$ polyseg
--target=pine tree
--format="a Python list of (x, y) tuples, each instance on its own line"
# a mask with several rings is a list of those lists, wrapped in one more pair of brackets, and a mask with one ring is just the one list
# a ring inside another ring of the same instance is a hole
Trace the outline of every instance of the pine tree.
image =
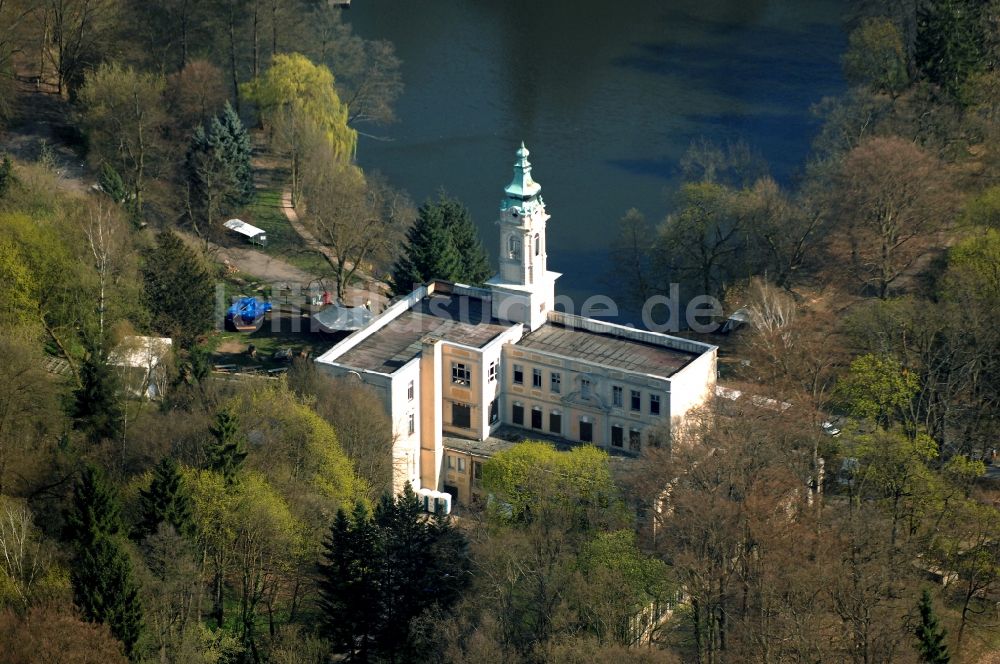
[(223, 475), (227, 482), (233, 482), (240, 467), (247, 454), (245, 450), (244, 438), (239, 429), (238, 417), (231, 410), (225, 409), (218, 413), (214, 424), (210, 429), (214, 439), (206, 448), (207, 462), (207, 468)]
[(255, 195), (255, 189), (251, 164), (252, 148), (250, 136), (235, 110), (234, 110), (227, 100), (223, 113), (217, 118), (218, 128), (213, 123), (213, 133), (218, 130), (225, 157), (234, 179), (234, 201), (236, 205), (245, 205), (251, 202)]
[(154, 328), (176, 337), (183, 346), (190, 346), (199, 335), (212, 328), (214, 309), (214, 288), (212, 278), (199, 256), (192, 250), (175, 234), (165, 230), (157, 236), (157, 246), (147, 253), (143, 270), (145, 303), (152, 316)]
[(441, 208), (446, 224), (450, 230), (453, 243), (460, 257), (461, 267), (456, 277), (457, 281), (473, 285), (481, 285), (491, 276), (492, 272), (487, 254), (479, 238), (477, 229), (467, 208), (457, 199), (441, 194), (437, 205)]
[(80, 371), (80, 385), (74, 395), (73, 414), (76, 428), (84, 433), (91, 442), (97, 442), (104, 439), (117, 439), (121, 436), (124, 416), (120, 395), (121, 387), (117, 374), (107, 362), (104, 351), (94, 347), (83, 362)]
[(164, 457), (154, 469), (153, 478), (149, 489), (140, 490), (140, 523), (137, 530), (140, 537), (146, 537), (156, 532), (161, 522), (171, 525), (178, 534), (190, 538), (194, 532), (191, 499), (177, 463), (171, 457)]
[(918, 607), (921, 619), (916, 631), (920, 660), (929, 664), (947, 664), (951, 661), (945, 642), (946, 630), (939, 627), (937, 619), (934, 613), (930, 593), (925, 589), (922, 593)]
[(462, 259), (456, 248), (442, 208), (436, 204), (428, 202), (419, 207), (417, 220), (407, 233), (408, 243), (403, 254), (394, 267), (392, 278), (393, 288), (397, 294), (409, 293), (416, 284), (422, 284), (433, 279), (453, 281), (460, 275), (462, 268)]
[(100, 186), (103, 192), (112, 199), (115, 203), (122, 204), (127, 200), (128, 194), (128, 190), (126, 185), (117, 170), (110, 164), (106, 162), (101, 166), (100, 181)]
[(107, 624), (113, 635), (123, 643), (127, 654), (132, 656), (143, 627), (137, 586), (132, 575), (131, 561), (120, 537), (121, 527), (120, 514), (117, 499), (101, 474), (94, 467), (87, 467), (74, 490), (72, 508), (67, 515), (66, 533), (74, 545), (74, 559), (70, 574), (74, 602), (86, 620)]
[(321, 588), (323, 618), (337, 648), (352, 653), (361, 662), (373, 655), (389, 661), (415, 661), (421, 658), (414, 645), (410, 629), (414, 619), (435, 605), (448, 607), (458, 598), (468, 581), (468, 560), (466, 538), (453, 528), (447, 518), (427, 518), (411, 488), (408, 484), (397, 498), (384, 495), (371, 516), (363, 506), (356, 507), (352, 519), (341, 511), (334, 522), (321, 569)]
[(357, 503), (350, 518), (343, 509), (338, 510), (327, 541), (320, 566), (320, 605), (326, 634), (338, 651), (354, 654), (358, 662), (367, 662), (375, 643), (377, 633), (381, 624), (380, 617), (381, 604), (380, 589), (384, 561), (381, 555), (381, 543), (373, 521), (363, 504)]
[(918, 12), (915, 51), (915, 60), (918, 67), (925, 76), (955, 98), (961, 98), (965, 81), (982, 66), (985, 36), (979, 8), (984, 4), (979, 0), (939, 0), (935, 2), (923, 3)]
[(0, 161), (0, 198), (3, 198), (17, 180), (12, 160), (5, 153)]

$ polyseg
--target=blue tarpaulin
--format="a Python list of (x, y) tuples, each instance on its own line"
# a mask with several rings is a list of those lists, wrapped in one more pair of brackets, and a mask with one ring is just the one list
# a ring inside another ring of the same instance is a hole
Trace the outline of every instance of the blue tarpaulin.
[(266, 302), (262, 302), (252, 297), (245, 297), (237, 300), (227, 309), (226, 320), (238, 328), (242, 327), (255, 325), (272, 309), (272, 305)]

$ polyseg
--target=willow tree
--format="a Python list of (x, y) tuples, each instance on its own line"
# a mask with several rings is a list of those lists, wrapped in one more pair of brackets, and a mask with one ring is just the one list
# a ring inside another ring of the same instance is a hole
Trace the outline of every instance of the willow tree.
[(306, 147), (315, 140), (323, 140), (327, 142), (336, 158), (345, 164), (354, 158), (357, 142), (357, 132), (348, 126), (349, 114), (347, 105), (340, 100), (331, 71), (325, 66), (315, 64), (300, 53), (275, 54), (270, 67), (263, 75), (241, 86), (244, 96), (257, 104), (262, 122), (275, 148), (287, 151), (290, 155), (293, 203), (297, 201), (301, 192), (300, 171), (302, 157)]

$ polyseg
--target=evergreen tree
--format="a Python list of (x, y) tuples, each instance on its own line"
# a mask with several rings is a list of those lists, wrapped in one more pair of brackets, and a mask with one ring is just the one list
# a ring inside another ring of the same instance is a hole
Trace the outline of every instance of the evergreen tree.
[(245, 450), (244, 438), (239, 429), (238, 417), (231, 410), (225, 409), (217, 413), (216, 421), (210, 429), (214, 439), (206, 448), (207, 468), (223, 475), (227, 482), (233, 482), (240, 467), (247, 454)]
[(0, 162), (0, 198), (3, 198), (16, 181), (16, 175), (14, 171), (13, 163), (8, 154), (4, 154)]
[(161, 523), (170, 524), (181, 536), (190, 537), (194, 534), (194, 525), (190, 493), (184, 483), (178, 464), (171, 457), (164, 457), (154, 469), (153, 478), (149, 489), (140, 490), (140, 523), (137, 530), (140, 537), (145, 537), (155, 533)]
[(143, 627), (137, 586), (132, 575), (131, 561), (120, 538), (121, 524), (117, 499), (101, 474), (92, 467), (87, 467), (75, 488), (71, 509), (67, 516), (66, 532), (74, 546), (74, 561), (69, 574), (75, 602), (85, 620), (106, 624), (114, 636), (123, 642), (127, 655), (132, 656)]
[(188, 212), (191, 224), (197, 234), (210, 236), (217, 232), (217, 227), (223, 217), (231, 211), (236, 189), (236, 184), (232, 166), (228, 161), (220, 124), (217, 118), (212, 120), (209, 131), (202, 125), (195, 127), (185, 159), (184, 167), (189, 203)]
[(982, 0), (938, 0), (934, 2), (923, 3), (918, 13), (915, 52), (915, 60), (918, 68), (929, 80), (939, 85), (954, 98), (961, 98), (963, 86), (967, 79), (981, 67), (985, 40), (981, 11)]
[(460, 257), (461, 266), (455, 280), (472, 285), (479, 285), (486, 281), (492, 273), (487, 255), (479, 238), (478, 232), (467, 208), (457, 199), (441, 194), (437, 204), (441, 210), (446, 224), (450, 230), (453, 243)]
[(350, 518), (343, 509), (339, 509), (332, 526), (330, 538), (325, 544), (319, 586), (321, 594), (320, 605), (326, 634), (337, 651), (351, 653), (359, 662), (367, 662), (375, 645), (380, 622), (381, 599), (380, 587), (384, 561), (381, 554), (381, 542), (372, 519), (363, 504), (357, 503)]
[(74, 395), (73, 414), (76, 428), (84, 433), (91, 442), (97, 442), (103, 439), (117, 439), (121, 436), (124, 416), (120, 394), (121, 388), (119, 379), (112, 367), (108, 364), (103, 350), (95, 347), (87, 356), (81, 365), (80, 374), (80, 385)]
[(177, 338), (183, 346), (191, 345), (199, 335), (209, 330), (213, 323), (214, 291), (211, 276), (200, 258), (176, 234), (165, 230), (158, 235), (157, 246), (148, 253), (143, 267), (145, 304), (152, 315), (154, 328)]
[(939, 627), (938, 622), (933, 610), (930, 593), (925, 589), (922, 593), (918, 607), (921, 619), (916, 631), (920, 660), (929, 664), (947, 664), (951, 661), (945, 642), (946, 630)]
[(415, 284), (422, 284), (433, 279), (455, 281), (462, 273), (462, 259), (456, 247), (442, 207), (436, 203), (427, 202), (418, 209), (418, 218), (407, 234), (408, 243), (403, 254), (394, 266), (392, 278), (393, 290), (398, 294), (410, 293)]
[(128, 190), (126, 185), (118, 172), (109, 163), (105, 162), (101, 167), (100, 180), (100, 186), (104, 193), (112, 199), (115, 203), (122, 204), (125, 202), (128, 196)]
[(453, 528), (447, 518), (429, 518), (423, 514), (417, 497), (408, 484), (398, 497), (384, 496), (370, 517), (363, 507), (356, 508), (352, 519), (340, 512), (333, 525), (321, 568), (321, 588), (323, 617), (336, 647), (363, 661), (373, 656), (391, 661), (413, 661), (421, 659), (409, 631), (413, 620), (435, 605), (446, 608), (455, 602), (468, 581), (468, 560), (466, 539)]
[(224, 110), (212, 125), (213, 131), (219, 134), (225, 160), (228, 164), (234, 180), (234, 201), (236, 205), (241, 206), (249, 203), (253, 200), (255, 193), (251, 161), (252, 153), (251, 137), (235, 111), (227, 100)]

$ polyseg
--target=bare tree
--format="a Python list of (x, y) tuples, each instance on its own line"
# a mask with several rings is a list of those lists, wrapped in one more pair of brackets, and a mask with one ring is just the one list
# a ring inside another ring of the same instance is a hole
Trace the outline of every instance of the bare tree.
[(872, 138), (862, 142), (845, 157), (837, 175), (832, 207), (835, 217), (829, 245), (834, 262), (847, 265), (848, 275), (854, 282), (872, 290), (880, 298), (886, 298), (910, 271), (918, 267), (918, 260), (929, 251), (928, 240), (949, 225), (953, 199), (949, 174), (941, 163), (916, 145), (901, 138)]
[(43, 549), (40, 534), (35, 526), (32, 513), (27, 506), (13, 499), (0, 496), (0, 570), (5, 576), (17, 597), (22, 609), (27, 608), (33, 600), (37, 586), (48, 571), (49, 557)]

